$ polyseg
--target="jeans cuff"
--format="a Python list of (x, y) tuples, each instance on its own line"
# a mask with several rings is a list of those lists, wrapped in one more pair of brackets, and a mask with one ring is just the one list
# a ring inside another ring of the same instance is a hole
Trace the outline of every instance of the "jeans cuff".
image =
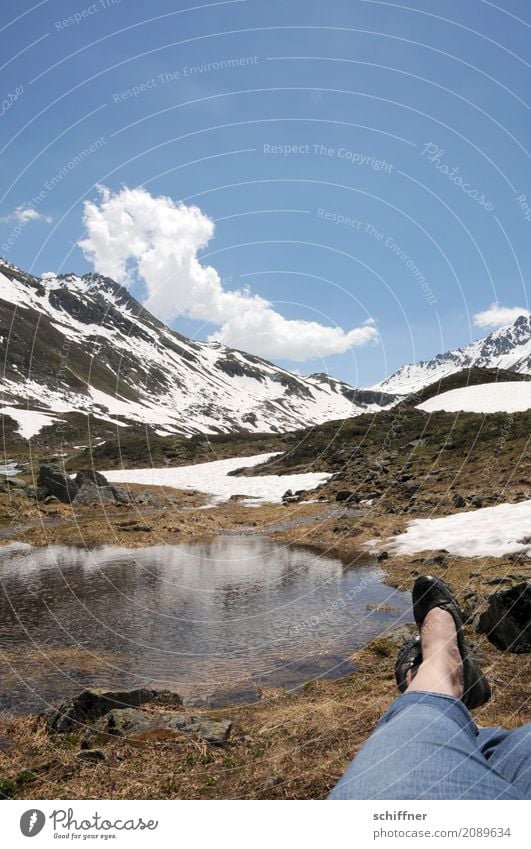
[(420, 704), (436, 708), (439, 712), (458, 724), (460, 728), (475, 738), (478, 734), (478, 730), (469, 711), (462, 701), (452, 696), (424, 691), (412, 691), (403, 694), (397, 698), (380, 720), (379, 725), (385, 724), (399, 713), (415, 705)]

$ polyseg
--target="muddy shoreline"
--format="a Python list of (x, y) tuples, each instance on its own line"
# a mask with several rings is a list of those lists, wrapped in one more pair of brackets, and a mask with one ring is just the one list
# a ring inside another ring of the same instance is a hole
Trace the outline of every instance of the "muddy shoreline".
[[(391, 633), (376, 639), (348, 658), (357, 670), (343, 679), (313, 681), (294, 692), (263, 689), (257, 702), (196, 710), (216, 719), (229, 719), (234, 723), (230, 740), (221, 748), (191, 740), (115, 740), (102, 747), (105, 760), (92, 765), (77, 758), (83, 733), (51, 737), (46, 733), (44, 717), (1, 718), (0, 736), (10, 742), (0, 752), (0, 791), (11, 798), (323, 798), (396, 696), (393, 673), (397, 642)], [(207, 540), (217, 535), (266, 535), (277, 542), (308, 547), (323, 554), (338, 556), (344, 562), (354, 562), (369, 539), (383, 541), (416, 515), (391, 515), (368, 509), (350, 509), (323, 502), (303, 505), (267, 505), (249, 508), (234, 502), (209, 509), (180, 510), (172, 505), (146, 516), (125, 509), (97, 513), (87, 508), (73, 516), (70, 507), (54, 505), (56, 525), (33, 527), (17, 534), (16, 540), (34, 545), (72, 544), (74, 529), (82, 546), (115, 545), (133, 547)], [(531, 719), (530, 656), (499, 651), (476, 631), (477, 614), (497, 585), (506, 585), (529, 576), (529, 558), (462, 558), (438, 552), (425, 552), (414, 556), (390, 557), (379, 564), (389, 585), (408, 591), (416, 575), (428, 572), (439, 574), (452, 585), (461, 604), (471, 611), (466, 633), (493, 686), (493, 698), (474, 717), (479, 724), (516, 727)]]

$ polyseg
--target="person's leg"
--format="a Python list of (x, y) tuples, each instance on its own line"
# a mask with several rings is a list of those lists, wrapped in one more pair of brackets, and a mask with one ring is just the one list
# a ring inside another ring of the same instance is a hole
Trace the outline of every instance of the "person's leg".
[(422, 648), (422, 662), (406, 693), (393, 704), (330, 795), (330, 799), (519, 799), (526, 798), (492, 767), (478, 744), (477, 729), (461, 699), (463, 692), (463, 666), (458, 647), (454, 620), (447, 611), (435, 607), (427, 614), (421, 630)]
[(531, 722), (514, 730), (497, 729), (481, 729), (478, 735), (478, 743), (490, 767), (503, 777), (527, 799), (531, 798)]
[(491, 767), (478, 746), (476, 728), (467, 709), (460, 700), (450, 696), (408, 690), (396, 700), (371, 736), (364, 745), (329, 796), (331, 800), (352, 799), (525, 799), (524, 795)]

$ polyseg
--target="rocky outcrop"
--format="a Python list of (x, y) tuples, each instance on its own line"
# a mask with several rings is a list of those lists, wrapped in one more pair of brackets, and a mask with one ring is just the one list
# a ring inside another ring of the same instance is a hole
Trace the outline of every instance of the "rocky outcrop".
[(76, 483), (80, 488), (87, 483), (91, 483), (98, 487), (108, 486), (109, 483), (105, 476), (93, 469), (85, 469), (78, 472), (75, 479)]
[[(86, 689), (77, 696), (63, 703), (47, 716), (47, 730), (49, 734), (86, 731), (80, 747), (87, 753), (79, 756), (90, 761), (102, 760), (97, 747), (109, 742), (109, 738), (116, 737), (138, 740), (162, 740), (177, 735), (195, 736), (213, 745), (222, 745), (228, 740), (232, 727), (231, 720), (216, 720), (205, 714), (189, 714), (183, 709), (181, 696), (170, 691), (143, 688), (127, 691), (109, 691), (101, 689)], [(179, 710), (160, 710), (160, 708), (179, 708)], [(139, 709), (144, 705), (149, 705), (150, 710)]]
[(170, 691), (141, 688), (128, 691), (109, 691), (101, 689), (85, 689), (77, 696), (64, 702), (48, 716), (47, 727), (50, 732), (66, 732), (78, 730), (80, 726), (85, 725), (115, 709), (136, 708), (146, 703), (150, 703), (170, 707), (182, 706), (182, 699), (178, 694)]
[(96, 502), (105, 503), (115, 503), (115, 498), (111, 486), (98, 486), (94, 483), (90, 481), (87, 481), (81, 485), (74, 499), (74, 504), (87, 504)]
[(491, 643), (500, 649), (518, 653), (531, 652), (531, 584), (525, 582), (516, 585), (505, 591), (498, 591), (491, 596), (488, 601), (488, 609), (479, 616), (478, 631), (485, 634)]
[(27, 488), (27, 494), (32, 496), (45, 503), (50, 503), (49, 499), (54, 498), (63, 503), (83, 504), (100, 503), (130, 503), (130, 497), (127, 491), (121, 488), (111, 485), (103, 475), (92, 469), (79, 471), (74, 479), (70, 478), (58, 465), (50, 463), (43, 463), (40, 468), (36, 488)]
[(155, 714), (132, 708), (112, 710), (94, 722), (83, 742), (83, 747), (92, 748), (95, 744), (103, 742), (109, 737), (124, 737), (135, 740), (145, 740), (166, 739), (174, 735), (197, 736), (213, 745), (222, 745), (228, 740), (232, 727), (231, 720), (215, 720), (205, 715), (188, 715), (183, 712), (167, 712)]
[(60, 501), (64, 503), (69, 503), (73, 502), (78, 492), (79, 488), (78, 484), (67, 475), (63, 471), (58, 465), (51, 463), (43, 463), (40, 468), (37, 481), (37, 495), (40, 501), (49, 496), (54, 496)]

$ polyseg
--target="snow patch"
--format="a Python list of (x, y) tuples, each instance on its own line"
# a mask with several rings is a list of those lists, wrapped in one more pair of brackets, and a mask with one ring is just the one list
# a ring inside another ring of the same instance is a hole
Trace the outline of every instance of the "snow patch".
[(395, 555), (408, 555), (427, 550), (445, 549), (452, 554), (467, 557), (499, 557), (514, 553), (526, 552), (531, 557), (531, 500), (513, 504), (506, 504), (460, 513), (437, 519), (421, 519), (410, 522), (406, 532), (390, 539), (385, 547)]
[(0, 408), (0, 414), (9, 416), (18, 423), (17, 432), (25, 439), (29, 439), (37, 434), (44, 427), (63, 420), (57, 418), (46, 413), (7, 406)]
[(186, 466), (170, 468), (155, 468), (101, 471), (103, 475), (112, 483), (132, 483), (150, 485), (158, 485), (187, 490), (195, 490), (212, 495), (214, 504), (224, 501), (237, 494), (265, 502), (280, 503), (285, 490), (313, 489), (328, 480), (331, 474), (315, 473), (245, 477), (229, 476), (229, 472), (242, 468), (249, 468), (265, 462), (273, 457), (278, 456), (278, 452), (245, 457), (239, 457)]
[(525, 411), (531, 408), (531, 381), (509, 381), (505, 382), (474, 385), (451, 390), (431, 398), (421, 404), (416, 408), (429, 413), (437, 411), (458, 412), (486, 413), (505, 412), (509, 413)]

